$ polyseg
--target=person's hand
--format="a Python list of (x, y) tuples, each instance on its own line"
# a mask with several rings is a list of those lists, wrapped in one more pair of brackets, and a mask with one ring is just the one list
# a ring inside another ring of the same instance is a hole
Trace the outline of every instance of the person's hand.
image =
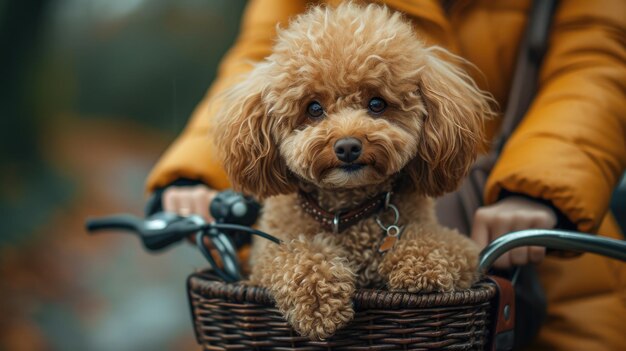
[(182, 216), (188, 216), (194, 214), (200, 215), (208, 222), (213, 220), (209, 212), (209, 204), (218, 192), (204, 185), (197, 185), (195, 186), (171, 186), (165, 189), (162, 195), (162, 203), (164, 211), (177, 213)]
[[(482, 248), (501, 236), (510, 232), (528, 229), (553, 229), (557, 222), (557, 217), (554, 211), (550, 207), (523, 197), (515, 196), (510, 196), (492, 205), (479, 208), (475, 214), (471, 237)], [(539, 263), (545, 258), (545, 247), (520, 247), (506, 253), (496, 260), (494, 267), (498, 269), (507, 269), (514, 265), (525, 265), (531, 263)]]

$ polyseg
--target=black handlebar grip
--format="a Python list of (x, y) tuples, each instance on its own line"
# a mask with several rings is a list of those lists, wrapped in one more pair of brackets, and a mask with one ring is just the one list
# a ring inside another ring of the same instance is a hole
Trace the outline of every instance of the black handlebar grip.
[(143, 220), (142, 220), (135, 216), (126, 214), (119, 214), (121, 215), (116, 215), (99, 218), (93, 218), (87, 219), (86, 223), (86, 227), (89, 232), (94, 232), (98, 231), (107, 230), (117, 229), (126, 230), (136, 232), (140, 231), (143, 225)]

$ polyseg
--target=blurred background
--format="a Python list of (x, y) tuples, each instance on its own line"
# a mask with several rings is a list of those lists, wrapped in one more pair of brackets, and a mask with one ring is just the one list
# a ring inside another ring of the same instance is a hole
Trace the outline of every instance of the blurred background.
[(180, 245), (159, 255), (146, 254), (136, 238), (114, 234), (91, 237), (84, 232), (83, 224), (86, 217), (118, 212), (141, 214), (146, 199), (143, 186), (147, 173), (167, 146), (184, 126), (188, 117), (211, 83), (219, 61), (236, 36), (245, 0), (0, 0), (0, 247), (0, 350), (197, 350), (185, 290), (186, 275), (207, 264), (191, 245)]
[[(207, 265), (190, 245), (182, 245), (156, 256), (145, 253), (137, 239), (120, 235), (88, 237), (82, 227), (87, 216), (119, 212), (141, 213), (146, 199), (143, 189), (145, 177), (162, 152), (183, 127), (194, 106), (201, 98), (213, 79), (217, 64), (236, 35), (244, 0), (4, 0), (0, 5), (0, 175), (0, 350), (196, 350), (185, 292), (185, 280), (188, 273)], [(614, 210), (626, 214), (626, 195), (614, 195)]]

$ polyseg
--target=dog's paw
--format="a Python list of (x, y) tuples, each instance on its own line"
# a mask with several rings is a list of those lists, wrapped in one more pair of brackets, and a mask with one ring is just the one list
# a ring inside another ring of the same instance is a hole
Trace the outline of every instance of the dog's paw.
[(261, 282), (270, 289), (278, 307), (289, 323), (298, 333), (311, 339), (324, 339), (331, 336), (353, 318), (352, 297), (355, 290), (355, 274), (345, 258), (345, 253), (334, 247), (322, 236), (313, 240), (295, 240), (282, 247), (283, 252), (277, 253), (263, 271)]
[(411, 257), (399, 262), (389, 274), (389, 286), (390, 290), (395, 291), (422, 292), (445, 291), (451, 291), (458, 288), (455, 283), (455, 273), (445, 264), (430, 262), (420, 257)]
[(291, 308), (287, 311), (286, 316), (292, 327), (301, 335), (309, 338), (313, 340), (322, 340), (331, 336), (339, 329), (346, 325), (353, 318), (354, 314), (351, 298), (354, 292), (354, 288), (353, 284), (347, 283), (341, 283), (322, 280), (306, 282), (300, 288), (293, 292), (296, 295), (294, 303)]
[(421, 240), (414, 240), (406, 243), (396, 250), (389, 253), (380, 269), (381, 274), (387, 277), (390, 290), (395, 291), (422, 292), (443, 292), (469, 288), (478, 278), (477, 268), (478, 250), (471, 246), (465, 247), (459, 247), (435, 241)]

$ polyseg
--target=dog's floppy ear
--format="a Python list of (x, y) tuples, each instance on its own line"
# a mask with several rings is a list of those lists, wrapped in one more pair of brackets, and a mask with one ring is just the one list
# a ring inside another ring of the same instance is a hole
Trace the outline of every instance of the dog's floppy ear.
[(416, 157), (408, 168), (408, 172), (417, 190), (428, 196), (438, 196), (456, 189), (474, 161), (483, 140), (484, 120), (493, 115), (490, 104), (494, 99), (479, 89), (467, 73), (460, 68), (435, 55), (439, 54), (453, 58), (455, 57), (441, 49), (424, 49), (426, 54), (422, 56), (424, 60), (418, 76), (420, 94), (423, 98), (427, 114), (423, 123)]
[(264, 100), (264, 96), (267, 91), (267, 77), (265, 73), (267, 66), (259, 65), (251, 72), (246, 79), (229, 90), (222, 95), (219, 102), (222, 106), (216, 117), (212, 130), (214, 142), (219, 151), (224, 167), (235, 189), (256, 196), (261, 199), (270, 196), (294, 191), (294, 187), (288, 178), (288, 170), (281, 158), (275, 140), (275, 122), (268, 113), (269, 108)]

